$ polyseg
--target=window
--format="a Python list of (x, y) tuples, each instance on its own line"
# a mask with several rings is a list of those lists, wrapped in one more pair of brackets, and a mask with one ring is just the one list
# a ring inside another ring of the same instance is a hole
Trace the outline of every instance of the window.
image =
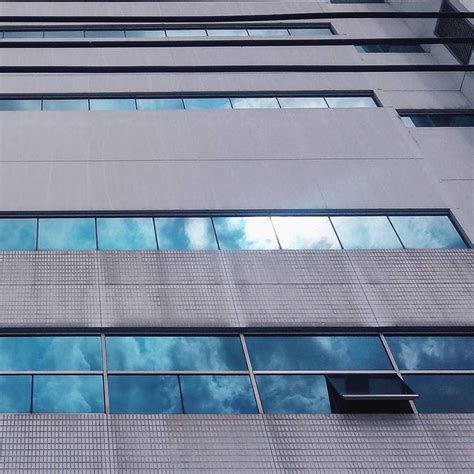
[(43, 32), (41, 31), (4, 31), (4, 33), (3, 37), (6, 39), (32, 39), (43, 38)]
[(85, 37), (88, 38), (104, 38), (106, 37), (121, 38), (125, 37), (125, 32), (122, 30), (85, 30)]
[(78, 218), (74, 219), (62, 218), (53, 218), (49, 219), (39, 219), (39, 226), (38, 249), (43, 250), (96, 250), (96, 245), (95, 219), (91, 218)]
[(4, 219), (0, 219), (0, 251), (21, 250), (35, 250), (36, 248), (37, 219), (23, 219), (19, 218), (13, 219), (6, 218)]
[(334, 34), (330, 28), (304, 28), (298, 27), (300, 28), (289, 28), (289, 32), (291, 36), (326, 36)]
[(250, 36), (289, 36), (289, 33), (287, 29), (285, 29), (279, 28), (281, 29), (273, 28), (251, 28), (253, 29), (248, 29), (248, 32)]
[(194, 99), (184, 99), (184, 107), (189, 110), (198, 109), (231, 109), (231, 104), (228, 98), (196, 98)]
[(223, 36), (234, 37), (232, 36), (241, 37), (248, 37), (249, 35), (248, 31), (245, 29), (234, 29), (228, 28), (230, 29), (208, 29), (207, 32), (208, 36), (212, 37), (217, 36)]
[(46, 111), (50, 110), (63, 111), (74, 111), (89, 110), (89, 103), (87, 99), (44, 99), (43, 102), (43, 110)]
[(206, 30), (202, 29), (167, 29), (165, 34), (169, 37), (192, 37), (207, 36)]
[(31, 99), (0, 99), (0, 111), (37, 111), (41, 110), (41, 100)]
[(474, 127), (474, 113), (440, 113), (422, 113), (402, 114), (401, 116), (402, 120), (406, 126), (411, 128), (418, 127)]
[(164, 30), (142, 30), (135, 29), (131, 30), (126, 30), (124, 35), (128, 38), (158, 38), (165, 37), (166, 35)]
[(378, 107), (372, 97), (357, 97), (326, 97), (326, 101), (330, 108), (369, 108)]
[(418, 44), (364, 44), (355, 46), (357, 51), (361, 53), (423, 53), (426, 51)]
[(90, 99), (90, 110), (95, 111), (108, 111), (112, 110), (116, 111), (127, 110), (136, 110), (136, 106), (135, 99), (126, 98), (122, 99), (116, 98), (118, 99)]
[(153, 222), (152, 218), (97, 218), (98, 249), (103, 250), (156, 250), (157, 246)]
[(50, 31), (45, 31), (44, 34), (44, 38), (84, 38), (84, 35), (85, 37), (84, 31), (78, 30), (52, 30)]
[(183, 99), (137, 99), (137, 110), (155, 110), (178, 109), (184, 109)]
[(281, 108), (328, 108), (327, 104), (323, 97), (278, 97), (278, 101)]
[(231, 98), (232, 107), (235, 109), (254, 109), (252, 108), (260, 109), (275, 108), (279, 108), (279, 105), (277, 99), (273, 97), (260, 97), (262, 98), (255, 97), (251, 98), (250, 97), (246, 98)]

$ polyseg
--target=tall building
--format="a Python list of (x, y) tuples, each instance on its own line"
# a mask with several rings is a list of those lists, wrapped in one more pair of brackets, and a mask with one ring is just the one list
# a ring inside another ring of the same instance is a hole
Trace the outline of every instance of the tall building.
[(474, 472), (473, 173), (474, 80), (472, 59), (473, 5), (471, 0), (303, 1), (113, 2), (0, 1), (0, 467), (4, 472), (149, 472), (153, 471), (272, 472)]

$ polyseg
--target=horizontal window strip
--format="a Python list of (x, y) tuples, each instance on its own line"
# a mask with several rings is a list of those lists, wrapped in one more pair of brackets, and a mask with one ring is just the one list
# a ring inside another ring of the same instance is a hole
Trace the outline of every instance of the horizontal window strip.
[(427, 111), (421, 112), (399, 112), (402, 120), (405, 125), (410, 128), (425, 127), (474, 127), (474, 111), (453, 112), (435, 111), (431, 112)]
[(391, 213), (386, 215), (267, 215), (212, 216), (143, 217), (139, 216), (117, 217), (98, 216), (94, 217), (16, 217), (0, 218), (0, 251), (69, 250), (121, 250), (125, 251), (164, 250), (267, 250), (290, 249), (302, 250), (339, 249), (467, 248), (467, 244), (448, 215), (415, 215)]

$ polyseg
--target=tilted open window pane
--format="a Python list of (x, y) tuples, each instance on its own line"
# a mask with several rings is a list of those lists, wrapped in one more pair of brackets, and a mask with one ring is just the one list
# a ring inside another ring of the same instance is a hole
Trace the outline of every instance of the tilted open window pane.
[(239, 336), (155, 336), (138, 336), (134, 337), (122, 336), (108, 336), (107, 341), (107, 351), (108, 369), (112, 371), (177, 370), (247, 370)]
[(98, 248), (102, 250), (156, 250), (157, 246), (152, 218), (97, 218)]
[(0, 219), (0, 250), (9, 250), (7, 251), (22, 250), (36, 250), (37, 219), (19, 219)]
[(39, 226), (38, 249), (43, 250), (96, 250), (96, 241), (95, 220), (92, 218), (51, 218), (49, 219), (39, 219)]
[(31, 410), (31, 391), (32, 377), (22, 375), (20, 376), (0, 376), (0, 413), (29, 413)]

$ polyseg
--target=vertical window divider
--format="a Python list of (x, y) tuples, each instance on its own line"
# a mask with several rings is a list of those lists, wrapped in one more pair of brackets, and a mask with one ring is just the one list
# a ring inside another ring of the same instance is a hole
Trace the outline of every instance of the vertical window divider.
[(341, 248), (342, 249), (344, 249), (344, 246), (342, 245), (342, 241), (341, 241), (337, 232), (330, 216), (327, 216), (329, 220), (331, 226), (335, 234)]
[(98, 230), (97, 221), (97, 217), (94, 217), (95, 232), (96, 250), (99, 250), (98, 239)]
[(153, 224), (154, 231), (155, 237), (156, 246), (157, 250), (160, 250), (158, 242), (157, 231), (156, 226), (155, 217), (151, 217)]
[(103, 379), (104, 401), (105, 414), (110, 414), (109, 392), (108, 381), (107, 357), (106, 350), (106, 336), (102, 332), (101, 336), (101, 347), (102, 369)]
[(327, 108), (331, 108), (328, 102), (327, 101), (325, 96), (321, 96), (326, 104), (327, 106)]
[(280, 242), (277, 232), (272, 219), (272, 216), (269, 216), (270, 221), (278, 244), (279, 249), (281, 250), (283, 249)]
[(219, 241), (216, 230), (213, 217), (210, 217), (211, 222), (213, 230), (217, 245), (218, 250), (221, 250)]
[(186, 414), (185, 409), (183, 396), (181, 382), (181, 377), (180, 375), (176, 375), (178, 383), (178, 387), (180, 396), (181, 407), (183, 415), (184, 414)]
[(280, 102), (277, 96), (275, 96), (275, 98), (278, 104), (280, 109), (282, 109), (281, 103)]
[(389, 216), (388, 215), (386, 216), (391, 226), (395, 233), (401, 244), (403, 249), (405, 249), (405, 246), (396, 229), (391, 220)]
[(244, 335), (243, 334), (239, 334), (240, 339), (246, 363), (250, 378), (251, 383), (253, 390), (258, 412), (259, 414), (263, 414), (263, 406), (260, 397), (256, 380), (250, 358)]
[(33, 413), (33, 408), (34, 390), (34, 376), (35, 375), (31, 374), (31, 385), (30, 402), (30, 414)]
[(37, 218), (36, 221), (36, 235), (35, 250), (38, 251), (39, 249), (39, 218)]

